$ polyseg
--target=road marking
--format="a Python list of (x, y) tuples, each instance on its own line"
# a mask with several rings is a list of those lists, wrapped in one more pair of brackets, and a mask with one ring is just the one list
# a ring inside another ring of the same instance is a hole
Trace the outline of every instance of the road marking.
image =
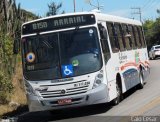
[(146, 104), (130, 115), (132, 116), (139, 115), (143, 115), (143, 113), (144, 113), (148, 110), (149, 110), (154, 107), (160, 104), (160, 97), (158, 97), (154, 99), (147, 104)]

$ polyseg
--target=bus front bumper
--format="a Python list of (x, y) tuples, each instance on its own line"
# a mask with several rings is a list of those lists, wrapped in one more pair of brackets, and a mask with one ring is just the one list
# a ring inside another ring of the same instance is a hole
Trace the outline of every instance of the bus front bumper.
[[(108, 102), (108, 97), (107, 86), (105, 84), (101, 84), (100, 86), (87, 92), (83, 94), (74, 95), (70, 96), (61, 97), (53, 98), (43, 99), (39, 97), (27, 94), (28, 103), (29, 109), (30, 112), (37, 111), (54, 110), (68, 108), (84, 106), (89, 105), (104, 103)], [(58, 100), (62, 100), (63, 99), (70, 99), (73, 101), (69, 104), (61, 105), (58, 104)]]

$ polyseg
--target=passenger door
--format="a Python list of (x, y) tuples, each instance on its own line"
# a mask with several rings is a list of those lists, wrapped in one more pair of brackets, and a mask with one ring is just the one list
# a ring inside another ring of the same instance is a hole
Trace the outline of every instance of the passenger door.
[(108, 61), (111, 57), (109, 46), (108, 41), (108, 36), (106, 27), (106, 23), (104, 22), (99, 22), (98, 25), (100, 36), (101, 44), (104, 57), (105, 63), (106, 65)]

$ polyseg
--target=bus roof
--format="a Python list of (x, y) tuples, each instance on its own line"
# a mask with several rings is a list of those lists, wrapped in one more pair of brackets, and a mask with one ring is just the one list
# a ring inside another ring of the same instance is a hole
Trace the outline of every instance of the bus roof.
[(61, 17), (75, 15), (82, 15), (89, 14), (93, 14), (95, 15), (97, 20), (102, 21), (114, 22), (121, 23), (131, 24), (136, 25), (140, 25), (141, 27), (142, 23), (140, 21), (132, 19), (122, 17), (118, 16), (111, 15), (102, 13), (92, 12), (77, 12), (75, 13), (71, 13), (56, 15), (42, 18), (30, 21), (22, 24), (22, 26), (26, 24), (29, 24), (30, 23), (39, 21), (51, 18), (57, 17)]
[(99, 13), (95, 13), (97, 20), (102, 21), (114, 22), (121, 23), (131, 24), (136, 25), (140, 25), (141, 27), (142, 23), (140, 21), (132, 19), (122, 17), (118, 16), (111, 15), (107, 14)]

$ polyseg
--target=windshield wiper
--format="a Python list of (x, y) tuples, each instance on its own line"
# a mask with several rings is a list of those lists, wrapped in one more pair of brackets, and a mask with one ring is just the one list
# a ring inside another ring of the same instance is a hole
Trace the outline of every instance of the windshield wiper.
[(42, 42), (49, 48), (53, 48), (53, 46), (51, 44), (50, 45), (48, 41), (44, 40)]

